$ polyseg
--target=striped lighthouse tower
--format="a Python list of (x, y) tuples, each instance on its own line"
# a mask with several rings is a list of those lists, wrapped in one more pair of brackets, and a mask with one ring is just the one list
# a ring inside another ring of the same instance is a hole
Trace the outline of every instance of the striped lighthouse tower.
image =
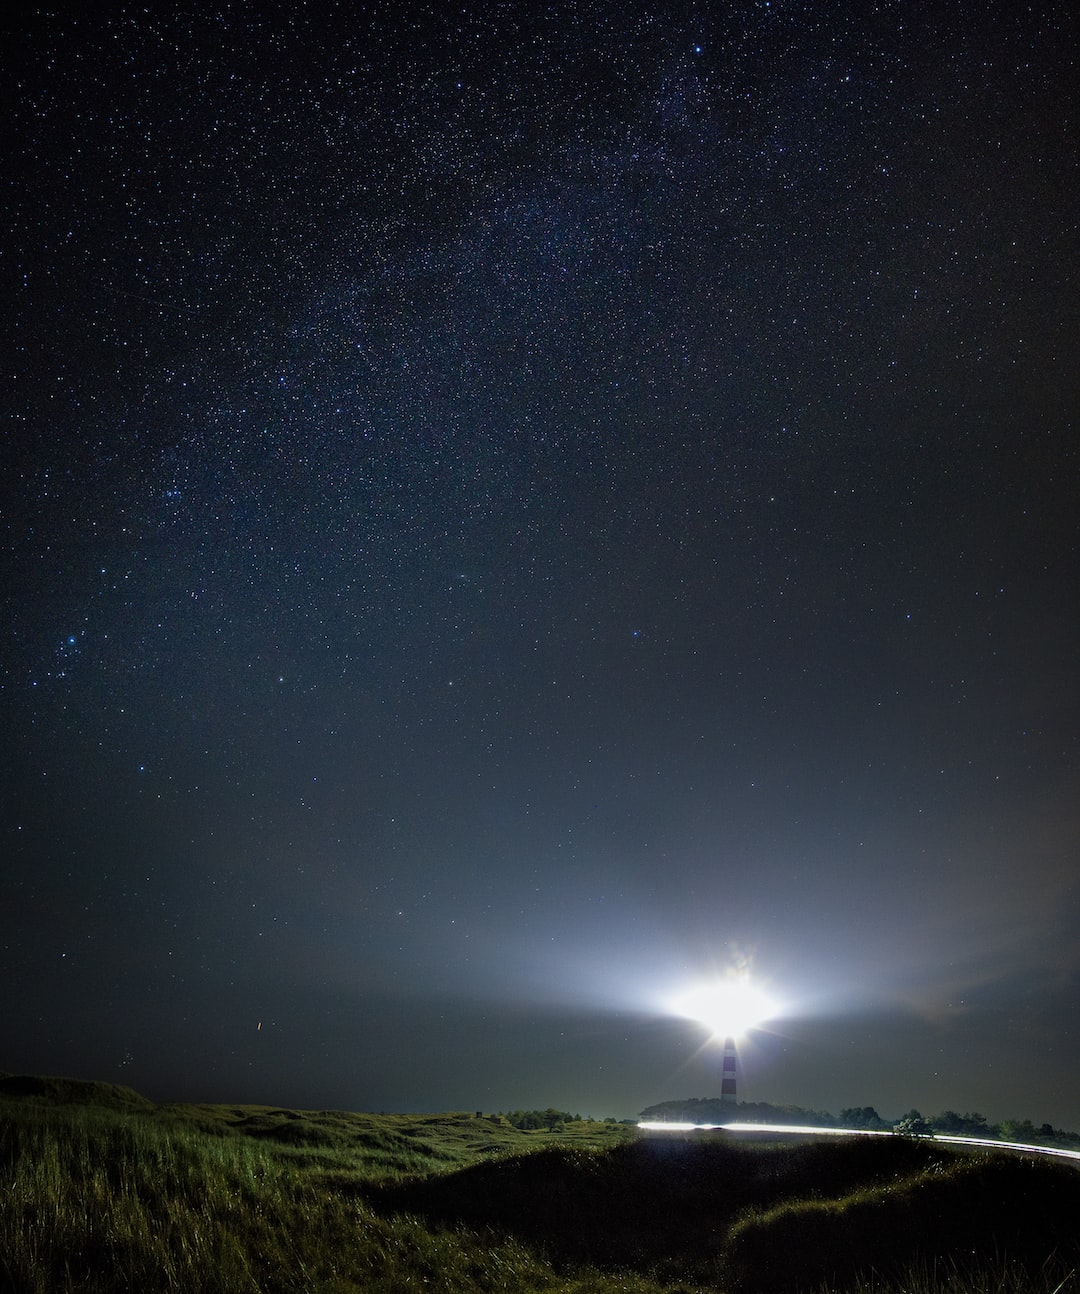
[(726, 1037), (724, 1043), (721, 1096), (721, 1103), (734, 1105), (736, 1101), (736, 1054), (735, 1043), (733, 1037)]

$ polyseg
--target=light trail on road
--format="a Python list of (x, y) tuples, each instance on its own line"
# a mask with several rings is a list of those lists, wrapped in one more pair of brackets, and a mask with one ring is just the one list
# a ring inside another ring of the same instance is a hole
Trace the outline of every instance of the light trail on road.
[[(698, 1124), (686, 1122), (647, 1121), (636, 1124), (640, 1130), (655, 1132), (723, 1131), (728, 1133), (753, 1135), (844, 1136), (882, 1137), (888, 1138), (905, 1135), (886, 1130), (830, 1128), (808, 1126), (752, 1123)], [(949, 1144), (994, 1149), (1010, 1150), (1061, 1158), (1080, 1163), (1080, 1152), (1031, 1144), (956, 1136), (945, 1134), (931, 1134), (919, 1139)]]

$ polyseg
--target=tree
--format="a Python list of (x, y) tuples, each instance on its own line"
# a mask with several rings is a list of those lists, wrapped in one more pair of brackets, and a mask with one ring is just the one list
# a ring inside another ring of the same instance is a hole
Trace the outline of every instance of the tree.
[(952, 1110), (948, 1110), (934, 1116), (930, 1121), (936, 1131), (955, 1136), (986, 1137), (992, 1136), (992, 1131), (989, 1127), (984, 1116), (973, 1111), (962, 1115)]
[(520, 1110), (509, 1112), (505, 1117), (510, 1124), (520, 1130), (546, 1130), (553, 1131), (568, 1122), (580, 1121), (581, 1116), (549, 1107), (544, 1110)]
[(844, 1128), (878, 1130), (885, 1130), (892, 1126), (882, 1119), (874, 1107), (852, 1107), (840, 1110), (840, 1123)]
[(912, 1137), (926, 1137), (933, 1136), (934, 1128), (921, 1114), (918, 1110), (913, 1108), (892, 1126), (895, 1134)]
[(1023, 1120), (1004, 1120), (999, 1127), (1000, 1135), (1003, 1140), (1030, 1144), (1038, 1139), (1038, 1133), (1029, 1119)]

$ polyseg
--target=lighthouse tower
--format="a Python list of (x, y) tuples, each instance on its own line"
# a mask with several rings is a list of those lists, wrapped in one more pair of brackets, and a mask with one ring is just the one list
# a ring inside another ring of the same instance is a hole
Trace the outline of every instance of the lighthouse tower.
[(724, 1043), (721, 1094), (721, 1103), (734, 1105), (736, 1101), (736, 1052), (734, 1038), (726, 1037)]

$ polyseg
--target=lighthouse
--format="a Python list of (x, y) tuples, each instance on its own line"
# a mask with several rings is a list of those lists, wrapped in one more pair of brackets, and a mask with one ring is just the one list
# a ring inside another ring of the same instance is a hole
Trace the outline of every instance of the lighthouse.
[(734, 1105), (736, 1101), (736, 1051), (734, 1037), (728, 1036), (724, 1041), (721, 1094), (721, 1103)]
[(708, 1044), (717, 1047), (723, 1043), (722, 1076), (720, 1104), (733, 1108), (736, 1102), (737, 1041), (779, 1013), (779, 1008), (773, 999), (750, 982), (746, 971), (697, 984), (670, 1001), (669, 1009), (675, 1014), (697, 1022), (707, 1030)]

